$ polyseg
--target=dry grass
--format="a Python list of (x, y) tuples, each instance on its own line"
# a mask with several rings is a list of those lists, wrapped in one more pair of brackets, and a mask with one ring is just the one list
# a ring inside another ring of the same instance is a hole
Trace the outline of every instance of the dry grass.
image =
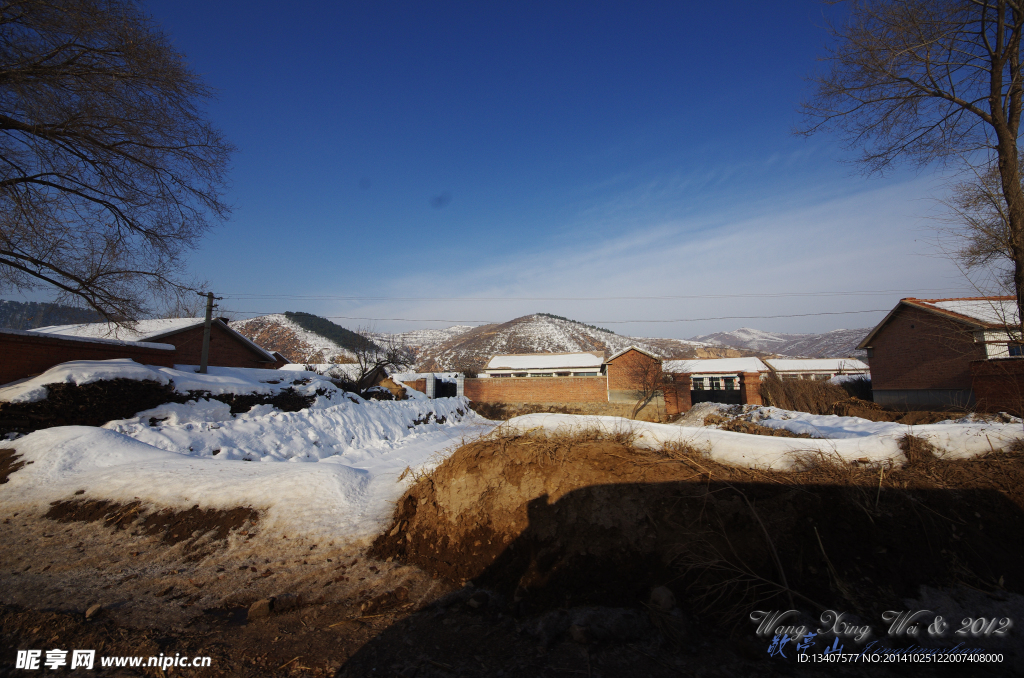
[(841, 387), (825, 381), (809, 380), (782, 380), (772, 373), (760, 383), (760, 392), (764, 404), (778, 407), (782, 409), (798, 411), (821, 415), (834, 413), (834, 409), (837, 404), (851, 399), (849, 393)]
[[(519, 403), (477, 402), (470, 402), (470, 407), (479, 415), (495, 421), (504, 421), (522, 415), (538, 413), (551, 413), (596, 416), (612, 416), (630, 418), (633, 410), (633, 405), (622, 403), (599, 402), (563, 403)], [(637, 414), (636, 420), (662, 422), (667, 419), (663, 414), (663, 408), (657, 407), (655, 403), (651, 403)]]
[(898, 440), (898, 446), (904, 454), (907, 460), (907, 465), (911, 466), (936, 460), (935, 447), (926, 440), (917, 436), (907, 434)]

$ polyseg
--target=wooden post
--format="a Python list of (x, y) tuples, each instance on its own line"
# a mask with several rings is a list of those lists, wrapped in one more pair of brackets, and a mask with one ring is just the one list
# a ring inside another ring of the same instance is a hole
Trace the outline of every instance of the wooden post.
[(212, 316), (214, 296), (212, 292), (208, 292), (204, 327), (203, 340), (201, 352), (201, 362), (199, 372), (201, 374), (207, 374), (212, 320)]

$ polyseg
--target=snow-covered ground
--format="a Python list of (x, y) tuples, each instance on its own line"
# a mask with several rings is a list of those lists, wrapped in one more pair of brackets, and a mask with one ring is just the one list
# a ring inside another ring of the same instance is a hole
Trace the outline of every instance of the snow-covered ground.
[(147, 379), (174, 384), (176, 390), (218, 393), (268, 393), (284, 388), (325, 390), (334, 398), (319, 397), (309, 409), (285, 413), (269, 405), (256, 405), (248, 413), (232, 415), (227, 404), (208, 399), (164, 405), (100, 427), (73, 426), (44, 429), (4, 444), (31, 464), (12, 474), (0, 495), (0, 503), (14, 511), (74, 496), (78, 490), (86, 490), (80, 498), (146, 502), (163, 507), (229, 508), (243, 505), (265, 510), (264, 530), (352, 539), (372, 536), (390, 515), (392, 502), (401, 495), (414, 472), (430, 469), (465, 440), (489, 431), (494, 424), (473, 414), (464, 398), (369, 401), (341, 392), (313, 373), (211, 367), (209, 375), (137, 364), (127, 361), (81, 361), (63, 364), (34, 379), (0, 390), (0, 399), (17, 402), (36, 401), (46, 397), (45, 383), (84, 383), (113, 378)]
[(216, 395), (231, 394), (257, 394), (270, 395), (292, 388), (301, 395), (314, 395), (321, 392), (324, 401), (344, 398), (344, 393), (329, 381), (329, 377), (302, 370), (283, 371), (279, 370), (219, 367), (208, 367), (208, 374), (199, 374), (197, 365), (177, 365), (173, 368), (139, 364), (130, 359), (114, 359), (98, 361), (82, 360), (62, 363), (37, 376), (0, 387), (0, 402), (22, 403), (42, 401), (48, 396), (46, 385), (65, 383), (81, 385), (112, 379), (129, 379), (143, 381), (154, 381), (160, 384), (173, 384), (175, 391), (183, 394), (199, 392)]
[[(75, 496), (124, 502), (138, 500), (164, 507), (228, 508), (247, 505), (264, 511), (264, 531), (356, 540), (372, 536), (381, 527), (414, 474), (431, 469), (465, 441), (490, 432), (496, 425), (473, 414), (464, 398), (369, 401), (339, 391), (329, 382), (312, 372), (212, 368), (206, 376), (185, 365), (175, 369), (146, 366), (125, 360), (68, 362), (30, 380), (0, 389), (0, 400), (29, 403), (46, 397), (46, 383), (83, 383), (112, 378), (152, 379), (183, 392), (234, 393), (268, 393), (291, 387), (310, 394), (321, 393), (309, 409), (285, 413), (269, 405), (257, 405), (246, 413), (232, 415), (227, 404), (202, 398), (182, 404), (166, 404), (99, 428), (78, 426), (45, 429), (3, 444), (31, 463), (11, 475), (0, 494), (0, 503), (13, 511)], [(799, 468), (802, 456), (823, 455), (870, 463), (903, 462), (897, 441), (907, 433), (927, 439), (944, 457), (968, 458), (1003, 448), (1022, 435), (1021, 424), (960, 420), (920, 426), (873, 422), (853, 417), (820, 416), (765, 407), (747, 410), (743, 417), (764, 426), (811, 434), (812, 440), (751, 435), (698, 426), (636, 422), (620, 418), (536, 413), (510, 420), (505, 426), (521, 430), (591, 428), (635, 431), (637, 445), (653, 448), (680, 442), (705, 451), (710, 458), (727, 464), (785, 470)]]
[(550, 414), (529, 414), (509, 420), (504, 426), (519, 430), (566, 431), (595, 428), (610, 432), (633, 431), (637, 447), (659, 449), (668, 444), (686, 444), (704, 452), (709, 459), (736, 466), (780, 470), (794, 470), (802, 467), (811, 458), (822, 456), (853, 462), (876, 464), (905, 463), (905, 458), (898, 445), (898, 440), (908, 434), (920, 437), (934, 445), (939, 455), (945, 458), (971, 458), (1003, 448), (1024, 435), (1021, 424), (952, 420), (938, 424), (914, 426), (884, 422), (880, 423), (854, 417), (820, 416), (761, 407), (763, 417), (755, 420), (762, 425), (820, 436), (812, 439), (763, 436), (720, 430), (710, 427), (632, 421), (615, 417)]

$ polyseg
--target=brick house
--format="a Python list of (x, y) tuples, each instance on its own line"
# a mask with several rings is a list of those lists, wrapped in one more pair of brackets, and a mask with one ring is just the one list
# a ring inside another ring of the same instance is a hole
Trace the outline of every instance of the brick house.
[(75, 360), (104, 360), (129, 358), (139, 363), (173, 368), (176, 354), (175, 346), (169, 344), (148, 342), (134, 342), (112, 339), (88, 338), (42, 334), (37, 332), (0, 328), (0, 386), (5, 384), (39, 374), (58, 364)]
[(602, 376), (605, 372), (604, 366), (606, 354), (602, 351), (589, 352), (493, 355), (481, 372), (485, 378), (562, 377)]
[[(904, 298), (867, 336), (857, 348), (867, 351), (875, 403), (900, 407), (941, 409), (968, 407), (979, 404), (975, 392), (979, 384), (985, 393), (986, 409), (994, 406), (1004, 388), (999, 386), (993, 378), (1020, 365), (1021, 343), (1016, 305), (1013, 297), (973, 297), (969, 298), (935, 299)], [(981, 376), (976, 384), (975, 372)]]
[[(83, 339), (102, 339), (118, 341), (170, 344), (175, 348), (174, 363), (182, 365), (200, 365), (205, 318), (170, 318), (138, 321), (132, 328), (121, 328), (104, 323), (96, 323), (43, 327), (32, 331), (36, 334)], [(259, 346), (230, 327), (224, 319), (218, 318), (212, 321), (208, 362), (210, 366), (261, 368), (275, 369), (285, 363), (272, 353)]]
[(479, 379), (465, 379), (464, 394), (472, 400), (483, 402), (520, 403), (593, 403), (597, 402), (634, 403), (636, 399), (636, 380), (645, 373), (658, 381), (661, 377), (661, 358), (631, 345), (607, 358), (605, 352), (595, 352), (495, 355), (488, 362)]
[(784, 380), (820, 380), (825, 381), (839, 375), (860, 375), (867, 376), (870, 372), (867, 364), (859, 360), (851, 358), (780, 359), (776, 358), (767, 358), (763, 361), (775, 375)]
[(757, 357), (734, 358), (683, 360), (666, 361), (663, 366), (669, 381), (675, 388), (670, 397), (677, 399), (676, 410), (684, 412), (700, 402), (714, 402), (728, 404), (762, 404), (760, 393), (760, 381), (771, 369)]

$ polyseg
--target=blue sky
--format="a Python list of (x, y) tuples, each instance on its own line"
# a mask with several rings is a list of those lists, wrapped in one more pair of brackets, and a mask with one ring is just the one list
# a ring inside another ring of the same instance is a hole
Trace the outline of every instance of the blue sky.
[[(341, 325), (393, 330), (448, 326), (454, 321), (503, 321), (531, 312), (551, 312), (638, 336), (685, 336), (746, 326), (777, 331), (808, 332), (873, 325), (884, 313), (769, 319), (691, 319), (889, 309), (900, 296), (951, 296), (968, 290), (953, 265), (932, 253), (929, 215), (940, 186), (930, 172), (867, 179), (839, 161), (848, 156), (831, 136), (796, 137), (797, 109), (825, 42), (824, 17), (839, 10), (812, 1), (708, 3), (686, 2), (210, 2), (163, 0), (145, 5), (194, 67), (220, 93), (208, 114), (238, 148), (231, 176), (232, 220), (212, 231), (190, 259), (194, 274), (210, 280), (225, 309), (246, 315), (297, 309), (335, 318)], [(886, 294), (824, 296), (879, 289)]]

